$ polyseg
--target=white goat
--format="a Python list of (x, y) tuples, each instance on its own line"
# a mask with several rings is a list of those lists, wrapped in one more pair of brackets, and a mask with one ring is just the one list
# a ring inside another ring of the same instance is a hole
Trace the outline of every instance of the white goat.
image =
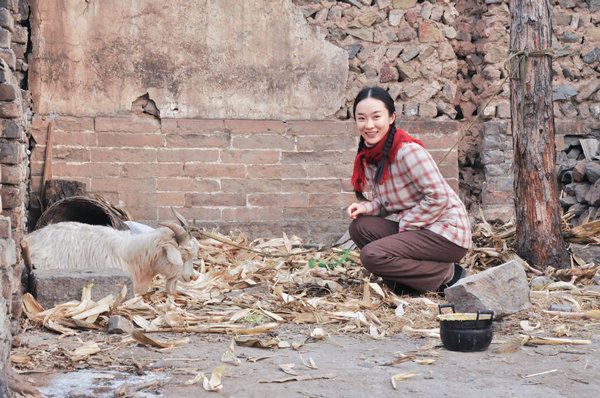
[(162, 274), (166, 279), (166, 291), (171, 294), (175, 289), (177, 280), (190, 281), (194, 274), (192, 261), (198, 255), (199, 243), (195, 238), (190, 236), (182, 226), (172, 223), (165, 223), (154, 231), (138, 234), (134, 234), (129, 231), (121, 231), (105, 226), (91, 225), (74, 222), (62, 222), (46, 226), (25, 236), (24, 240), (28, 242), (32, 265), (38, 269), (118, 268), (132, 275), (135, 293), (142, 294), (146, 292), (155, 274)]

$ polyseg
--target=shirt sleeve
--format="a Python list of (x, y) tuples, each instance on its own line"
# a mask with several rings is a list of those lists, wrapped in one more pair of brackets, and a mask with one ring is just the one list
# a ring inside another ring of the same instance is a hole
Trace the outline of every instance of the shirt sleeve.
[(403, 212), (402, 217), (399, 221), (399, 230), (411, 230), (420, 229), (435, 222), (442, 214), (448, 203), (449, 197), (444, 180), (435, 162), (429, 153), (422, 147), (418, 145), (406, 145), (404, 153), (395, 160), (399, 162), (400, 170), (404, 171), (418, 190), (423, 196), (419, 203), (415, 206)]
[(365, 215), (381, 215), (383, 207), (381, 201), (379, 197), (375, 197), (373, 200), (369, 201), (361, 202), (362, 205), (365, 206), (366, 210)]

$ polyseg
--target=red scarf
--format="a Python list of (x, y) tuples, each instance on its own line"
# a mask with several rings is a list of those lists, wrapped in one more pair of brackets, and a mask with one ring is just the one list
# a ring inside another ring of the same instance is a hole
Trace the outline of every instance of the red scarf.
[[(363, 159), (370, 164), (379, 164), (383, 156), (384, 146), (391, 129), (391, 126), (387, 134), (376, 144), (372, 148), (365, 147), (362, 151), (358, 153), (355, 159), (353, 173), (351, 181), (356, 192), (363, 192), (365, 180), (364, 164)], [(422, 141), (414, 138), (401, 129), (396, 129), (392, 145), (387, 155), (387, 160), (380, 183), (381, 184), (389, 178), (389, 167), (394, 161), (397, 153), (404, 143), (416, 143), (424, 147)]]

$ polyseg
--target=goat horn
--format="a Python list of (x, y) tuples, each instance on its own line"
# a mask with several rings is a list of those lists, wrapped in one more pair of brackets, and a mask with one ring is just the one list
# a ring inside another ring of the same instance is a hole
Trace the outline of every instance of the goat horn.
[(159, 225), (166, 227), (170, 229), (174, 232), (175, 236), (175, 239), (178, 245), (180, 245), (188, 239), (189, 239), (189, 234), (183, 226), (170, 222), (160, 223)]
[(183, 227), (188, 226), (186, 219), (171, 206), (171, 209), (174, 215)]

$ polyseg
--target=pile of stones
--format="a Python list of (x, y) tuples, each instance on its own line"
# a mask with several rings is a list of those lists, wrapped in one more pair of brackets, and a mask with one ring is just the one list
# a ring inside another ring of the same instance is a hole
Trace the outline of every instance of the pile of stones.
[(600, 155), (599, 151), (600, 141), (594, 138), (584, 137), (565, 137), (565, 149), (557, 154), (558, 179), (562, 190), (560, 199), (560, 203), (565, 212), (571, 216), (570, 223), (574, 226), (600, 218), (598, 210), (600, 206)]

